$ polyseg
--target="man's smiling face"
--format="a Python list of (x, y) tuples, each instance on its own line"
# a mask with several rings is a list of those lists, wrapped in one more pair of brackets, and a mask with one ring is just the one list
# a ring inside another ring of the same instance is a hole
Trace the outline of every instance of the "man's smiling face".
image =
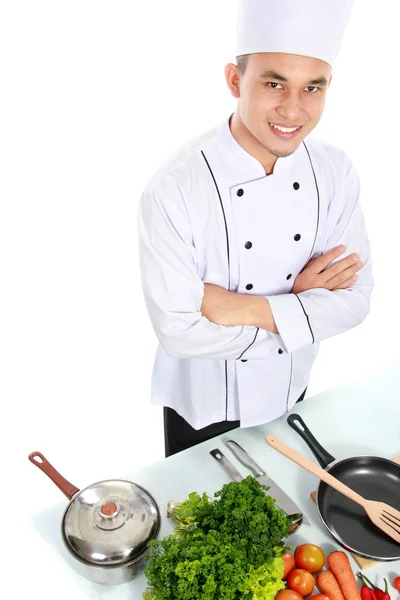
[(257, 143), (275, 157), (283, 157), (292, 154), (304, 139), (316, 126), (320, 120), (325, 106), (326, 95), (331, 79), (331, 66), (327, 63), (315, 58), (283, 53), (261, 53), (248, 55), (244, 72), (237, 66), (227, 65), (225, 73), (228, 85), (234, 96), (238, 98), (238, 105), (235, 115), (237, 128), (246, 128), (245, 137), (257, 147)]

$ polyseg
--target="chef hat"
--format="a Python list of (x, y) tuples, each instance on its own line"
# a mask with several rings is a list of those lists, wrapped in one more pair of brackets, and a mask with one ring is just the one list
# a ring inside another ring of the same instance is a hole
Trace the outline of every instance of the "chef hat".
[(288, 53), (313, 57), (331, 64), (338, 54), (344, 33), (355, 0), (239, 0), (239, 9), (237, 27), (236, 56), (247, 54), (266, 52)]

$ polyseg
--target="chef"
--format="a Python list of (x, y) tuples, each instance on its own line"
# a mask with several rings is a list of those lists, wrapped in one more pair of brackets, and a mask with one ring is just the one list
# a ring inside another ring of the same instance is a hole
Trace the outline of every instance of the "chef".
[(370, 249), (360, 202), (360, 188), (357, 172), (348, 155), (336, 146), (309, 136), (321, 118), (332, 75), (332, 65), (339, 50), (353, 4), (348, 0), (240, 0), (237, 28), (236, 63), (225, 66), (226, 84), (238, 104), (234, 113), (178, 150), (148, 181), (141, 197), (138, 218), (140, 265), (143, 291), (150, 319), (159, 342), (152, 375), (152, 403), (164, 406), (165, 451), (168, 456), (234, 428), (262, 425), (287, 413), (304, 395), (321, 341), (360, 325), (368, 315), (373, 284)]

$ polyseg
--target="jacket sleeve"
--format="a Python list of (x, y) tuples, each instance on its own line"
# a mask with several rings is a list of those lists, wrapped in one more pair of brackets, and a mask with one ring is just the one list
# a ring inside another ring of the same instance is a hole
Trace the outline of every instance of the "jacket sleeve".
[(180, 188), (171, 175), (167, 175), (155, 186), (146, 188), (141, 197), (138, 216), (139, 260), (142, 285), (146, 306), (156, 335), (163, 348), (170, 356), (180, 358), (253, 359), (262, 359), (272, 352), (277, 352), (283, 342), (279, 335), (251, 326), (225, 326), (214, 324), (202, 315), (200, 311), (204, 293), (204, 285), (198, 273), (196, 255), (189, 218)]
[(279, 332), (287, 352), (292, 352), (309, 344), (317, 343), (355, 327), (363, 322), (370, 310), (370, 299), (374, 284), (372, 271), (370, 246), (365, 227), (365, 223), (359, 199), (360, 191), (359, 179), (354, 166), (350, 164), (345, 175), (342, 179), (342, 184), (337, 186), (328, 211), (328, 227), (324, 252), (342, 244), (346, 246), (346, 251), (336, 260), (340, 260), (354, 252), (358, 253), (364, 264), (354, 285), (346, 289), (331, 291), (320, 288), (313, 289), (297, 294), (267, 296)]

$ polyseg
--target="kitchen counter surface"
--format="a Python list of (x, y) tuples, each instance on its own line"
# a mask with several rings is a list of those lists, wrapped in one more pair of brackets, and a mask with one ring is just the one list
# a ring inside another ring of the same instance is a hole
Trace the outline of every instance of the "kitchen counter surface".
[[(204, 443), (196, 447), (135, 472), (115, 475), (138, 483), (148, 489), (157, 499), (163, 516), (161, 532), (162, 537), (173, 531), (174, 523), (165, 517), (168, 499), (184, 500), (191, 491), (206, 492), (211, 496), (230, 480), (216, 460), (209, 455), (210, 449), (219, 448), (244, 476), (250, 474), (234, 457), (224, 442), (229, 439), (235, 439), (281, 488), (297, 502), (310, 521), (311, 526), (303, 525), (298, 533), (288, 538), (292, 546), (309, 541), (318, 545), (327, 553), (335, 549), (341, 549), (322, 524), (309, 494), (319, 485), (316, 478), (268, 446), (265, 441), (266, 434), (272, 434), (315, 461), (304, 441), (286, 424), (286, 416), (263, 426), (237, 430)], [(392, 458), (400, 454), (400, 365), (396, 363), (357, 383), (347, 384), (307, 399), (294, 407), (291, 412), (300, 414), (320, 443), (337, 459), (363, 454)], [(18, 597), (59, 598), (59, 589), (70, 590), (69, 597), (112, 600), (140, 599), (146, 586), (145, 574), (141, 573), (132, 582), (112, 587), (94, 584), (77, 573), (73, 567), (75, 561), (69, 556), (61, 541), (60, 528), (61, 519), (68, 502), (61, 497), (59, 504), (45, 507), (41, 512), (29, 515), (29, 522), (33, 530), (32, 543), (29, 549), (30, 559), (37, 562), (36, 578), (31, 582), (18, 582)], [(391, 582), (395, 575), (400, 575), (400, 561), (378, 563), (368, 569), (368, 577), (374, 582), (386, 577)], [(37, 469), (37, 493), (45, 495), (46, 487), (54, 484)], [(48, 577), (46, 571), (49, 567), (41, 557), (51, 553), (52, 578)], [(396, 591), (390, 587), (392, 599), (396, 600)], [(351, 559), (354, 572), (360, 569)], [(53, 581), (58, 581), (57, 589)], [(89, 478), (87, 485), (93, 483)]]

